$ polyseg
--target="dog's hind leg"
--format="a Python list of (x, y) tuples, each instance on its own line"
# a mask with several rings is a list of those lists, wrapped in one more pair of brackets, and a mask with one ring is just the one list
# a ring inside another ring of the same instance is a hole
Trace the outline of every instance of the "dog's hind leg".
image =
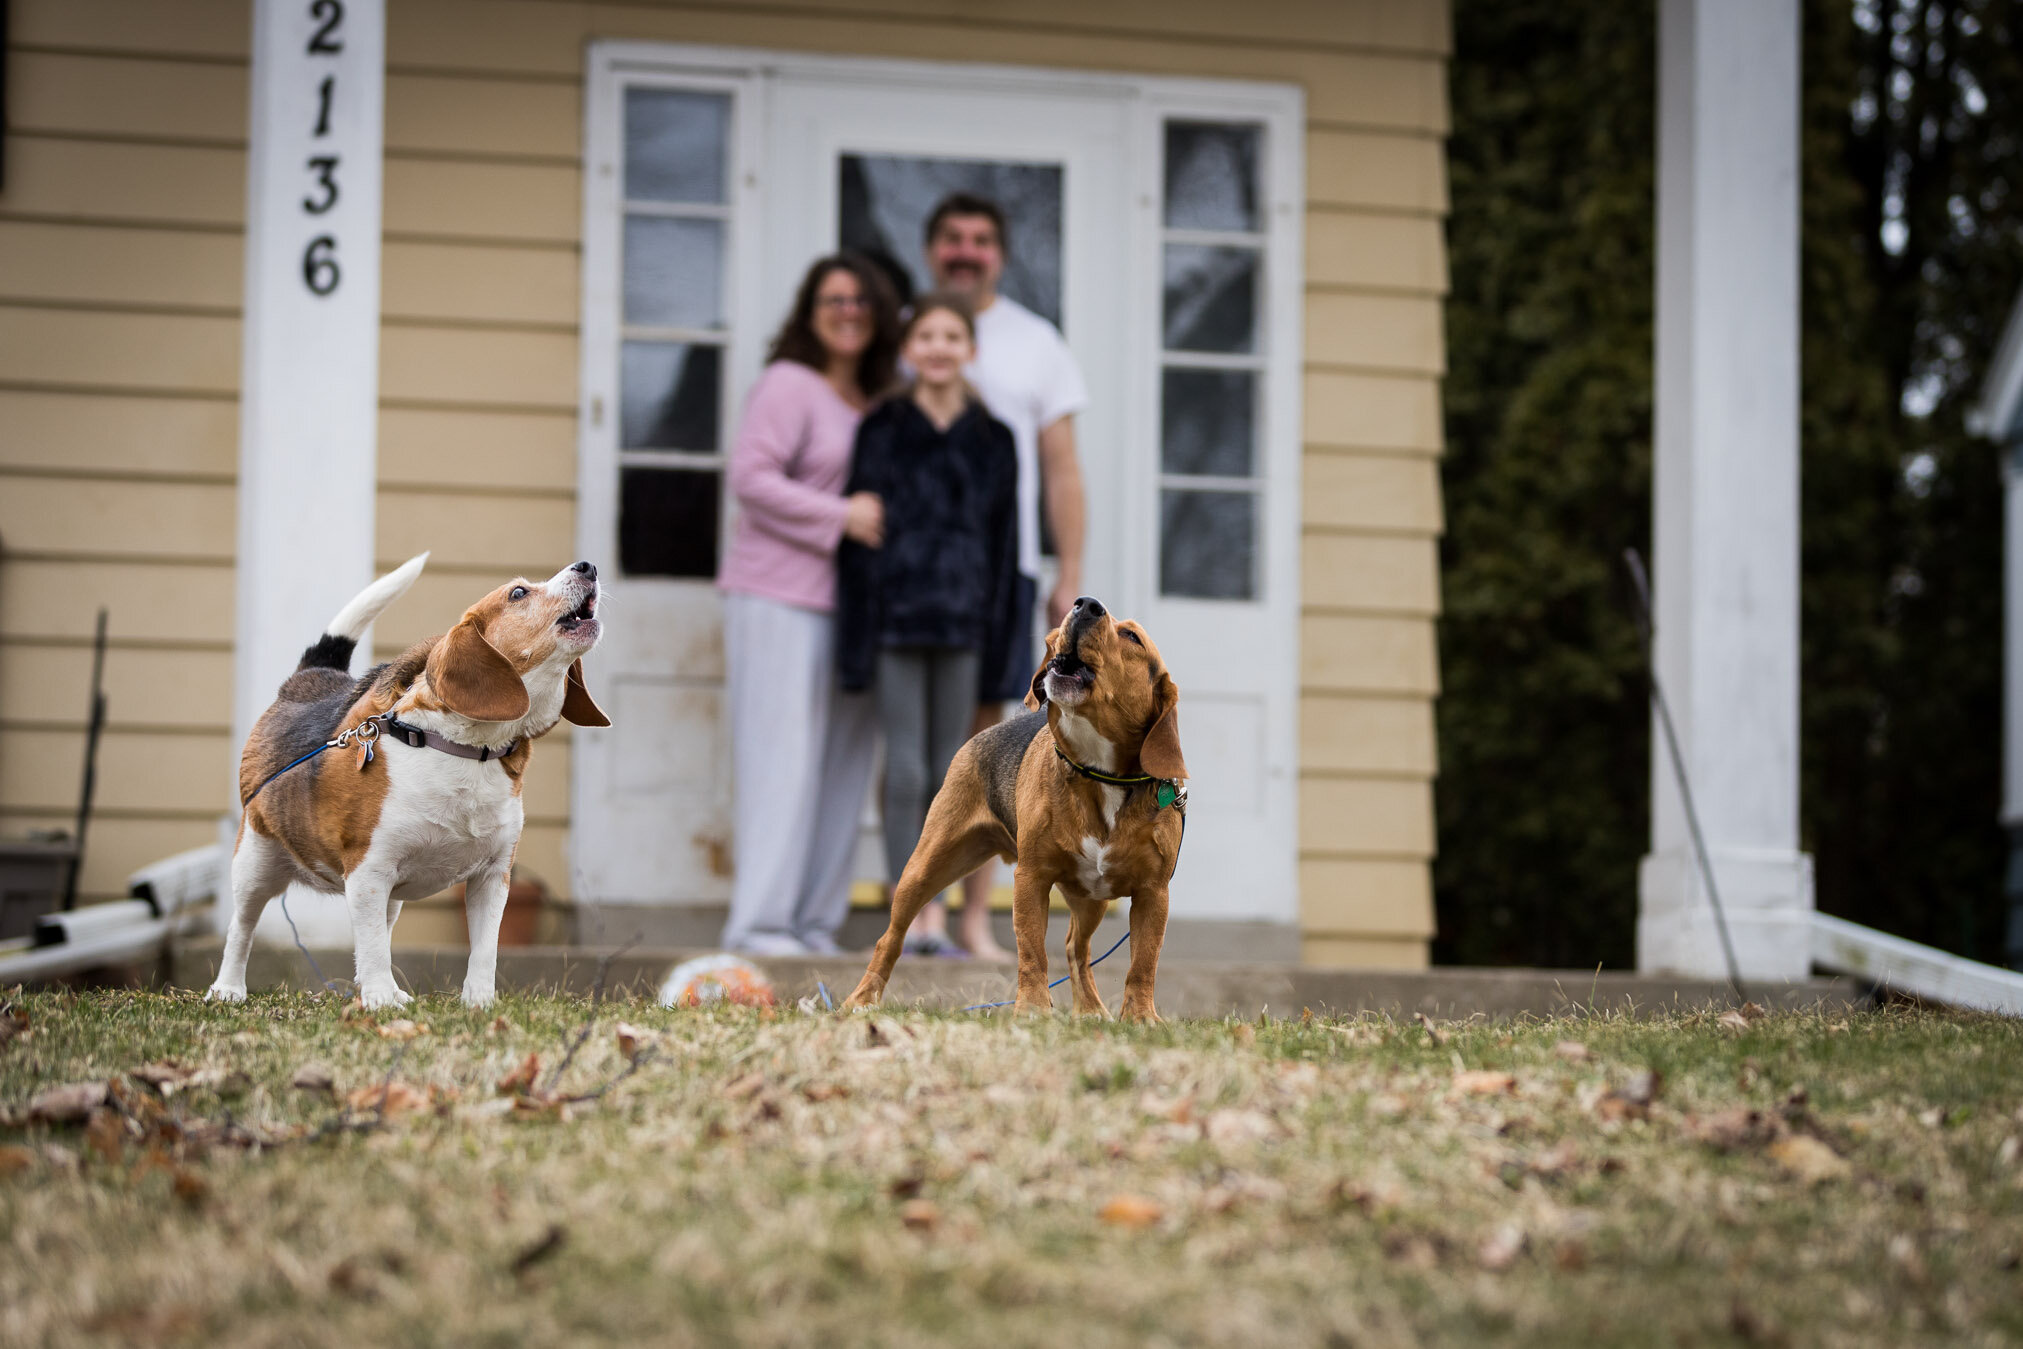
[(943, 891), (997, 853), (998, 841), (992, 837), (995, 826), (975, 826), (961, 833), (936, 835), (936, 818), (932, 809), (921, 843), (908, 862), (894, 892), (888, 929), (878, 942), (859, 984), (842, 1005), (844, 1011), (877, 1005), (903, 948), (906, 933), (918, 912)]
[(230, 881), (232, 910), (218, 973), (207, 993), (207, 1000), (242, 1002), (246, 997), (245, 976), (252, 932), (266, 903), (287, 888), (290, 869), (286, 853), (281, 845), (245, 827), (232, 860)]
[(1108, 901), (1069, 898), (1071, 920), (1065, 946), (1075, 1013), (1106, 1016), (1107, 1010), (1095, 986), (1089, 956), (1093, 936), (1108, 908)]

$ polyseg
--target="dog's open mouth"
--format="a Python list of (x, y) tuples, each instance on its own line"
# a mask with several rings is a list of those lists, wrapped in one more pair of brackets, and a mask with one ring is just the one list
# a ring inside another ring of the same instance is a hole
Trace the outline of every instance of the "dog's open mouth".
[(1060, 701), (1073, 701), (1093, 687), (1095, 672), (1090, 666), (1073, 653), (1063, 652), (1050, 662), (1048, 681), (1050, 696)]
[(573, 630), (587, 623), (594, 622), (597, 599), (597, 591), (593, 588), (585, 597), (579, 606), (558, 620), (557, 626), (567, 630)]

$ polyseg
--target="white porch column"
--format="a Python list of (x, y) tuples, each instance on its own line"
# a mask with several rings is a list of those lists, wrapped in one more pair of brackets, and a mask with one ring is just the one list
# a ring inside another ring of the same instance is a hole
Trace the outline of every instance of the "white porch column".
[(234, 727), (235, 749), (322, 626), (370, 579), (373, 570), (384, 63), (384, 0), (254, 0), (242, 352)]
[[(1811, 859), (1798, 850), (1798, 742), (1799, 0), (1662, 0), (1660, 32), (1657, 352), (1654, 512), (1657, 666), (1672, 708), (1727, 920), (1745, 979), (1797, 979), (1810, 972)], [(1639, 968), (1719, 977), (1725, 965), (1667, 750), (1654, 724), (1652, 846), (1640, 873)]]

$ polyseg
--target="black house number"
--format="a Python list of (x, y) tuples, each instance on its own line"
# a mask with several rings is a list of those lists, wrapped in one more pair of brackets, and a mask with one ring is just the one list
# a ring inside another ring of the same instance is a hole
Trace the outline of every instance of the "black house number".
[[(305, 286), (315, 297), (328, 297), (338, 289), (342, 274), (337, 259), (338, 241), (333, 233), (319, 233), (309, 241), (302, 255), (301, 272)], [(341, 30), (344, 14), (342, 0), (313, 0), (308, 6), (309, 17), (316, 26), (306, 44), (306, 55), (312, 58), (332, 57), (343, 53)], [(301, 210), (310, 217), (322, 216), (335, 206), (340, 196), (337, 173), (342, 158), (336, 154), (310, 155), (305, 166), (313, 177), (312, 193), (301, 198)], [(317, 111), (312, 136), (319, 139), (329, 135), (337, 76), (328, 74), (318, 84)]]

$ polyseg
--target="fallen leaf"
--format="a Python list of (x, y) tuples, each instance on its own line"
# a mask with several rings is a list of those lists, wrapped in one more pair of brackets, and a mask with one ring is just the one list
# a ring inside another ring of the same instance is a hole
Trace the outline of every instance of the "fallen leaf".
[(1738, 1011), (1731, 1010), (1722, 1014), (1717, 1023), (1724, 1029), (1736, 1031), (1745, 1031), (1749, 1029), (1751, 1024), (1750, 1019)]
[(101, 1081), (60, 1085), (46, 1089), (31, 1098), (28, 1107), (28, 1121), (55, 1124), (74, 1124), (85, 1121), (92, 1111), (105, 1103), (108, 1093), (107, 1084)]
[(0, 1145), (0, 1178), (27, 1170), (33, 1165), (35, 1154), (28, 1148), (17, 1145)]
[(1740, 1014), (1749, 1021), (1761, 1020), (1768, 1015), (1767, 1010), (1762, 1006), (1751, 1001), (1745, 1001), (1739, 1010)]
[(1723, 1150), (1733, 1150), (1745, 1147), (1761, 1146), (1773, 1142), (1786, 1134), (1783, 1122), (1775, 1116), (1754, 1109), (1736, 1108), (1704, 1117), (1689, 1117), (1686, 1130), (1699, 1141)]
[(651, 1038), (650, 1032), (629, 1023), (621, 1021), (614, 1025), (614, 1032), (620, 1052), (629, 1059), (635, 1055), (642, 1043)]
[(488, 1035), (495, 1036), (506, 1034), (511, 1031), (512, 1025), (504, 1015), (498, 1015), (490, 1022), (487, 1031)]
[(116, 1165), (122, 1160), (127, 1139), (123, 1117), (115, 1109), (101, 1108), (91, 1113), (85, 1136), (87, 1149), (107, 1165)]
[(1526, 1237), (1523, 1228), (1515, 1222), (1506, 1222), (1495, 1228), (1478, 1249), (1478, 1261), (1484, 1269), (1495, 1271), (1505, 1270), (1513, 1264), (1524, 1248)]
[(334, 1095), (335, 1089), (334, 1076), (326, 1066), (311, 1063), (299, 1068), (291, 1079), (291, 1087), (302, 1091), (329, 1096)]
[(1240, 1022), (1232, 1027), (1231, 1032), (1232, 1038), (1238, 1046), (1249, 1046), (1255, 1043), (1256, 1035), (1255, 1029), (1249, 1022)]
[(530, 1050), (518, 1067), (498, 1080), (496, 1088), (499, 1095), (525, 1095), (532, 1090), (540, 1068), (538, 1053)]
[(922, 1198), (913, 1198), (902, 1204), (899, 1211), (902, 1222), (908, 1228), (920, 1231), (933, 1231), (939, 1222), (940, 1216), (938, 1208), (932, 1201)]
[(377, 1034), (386, 1039), (404, 1042), (429, 1033), (429, 1026), (406, 1019), (397, 1019), (376, 1027)]
[(1210, 1112), (1204, 1123), (1204, 1135), (1212, 1141), (1227, 1144), (1237, 1144), (1261, 1141), (1272, 1137), (1277, 1131), (1276, 1126), (1269, 1116), (1254, 1110), (1229, 1108)]
[(1516, 1094), (1516, 1079), (1513, 1073), (1491, 1070), (1467, 1070), (1455, 1072), (1453, 1079), (1453, 1090), (1464, 1095)]
[(0, 1007), (0, 1048), (4, 1048), (15, 1039), (28, 1039), (31, 1035), (29, 1014), (23, 1009), (17, 1008), (10, 1004)]
[(1555, 1267), (1563, 1272), (1577, 1272), (1586, 1266), (1586, 1250), (1582, 1242), (1575, 1238), (1564, 1238), (1556, 1243), (1553, 1253)]
[(392, 1118), (409, 1111), (422, 1108), (428, 1104), (428, 1097), (405, 1082), (396, 1081), (385, 1085), (377, 1084), (355, 1090), (347, 1097), (349, 1108), (355, 1112), (372, 1111), (387, 1118)]
[(1164, 1215), (1163, 1207), (1150, 1199), (1130, 1194), (1121, 1194), (1112, 1198), (1102, 1206), (1098, 1214), (1099, 1219), (1108, 1224), (1130, 1227), (1146, 1227), (1158, 1222)]
[(551, 1223), (540, 1237), (520, 1250), (511, 1264), (512, 1273), (522, 1274), (536, 1264), (549, 1258), (559, 1251), (566, 1239), (566, 1230), (561, 1224)]
[(1662, 1091), (1662, 1075), (1654, 1070), (1643, 1070), (1631, 1075), (1622, 1085), (1603, 1094), (1596, 1103), (1596, 1111), (1604, 1121), (1643, 1120), (1648, 1118), (1650, 1107)]
[(745, 1100), (758, 1094), (765, 1085), (765, 1078), (760, 1072), (747, 1072), (724, 1087), (724, 1093), (730, 1100)]
[(1575, 1063), (1584, 1063), (1590, 1061), (1592, 1057), (1591, 1051), (1584, 1043), (1571, 1040), (1561, 1040), (1554, 1045), (1553, 1052), (1557, 1057), (1565, 1061)]
[(179, 1167), (173, 1171), (171, 1184), (173, 1193), (177, 1199), (192, 1207), (200, 1206), (209, 1195), (209, 1185), (202, 1177), (189, 1170)]
[(1436, 1047), (1446, 1045), (1450, 1037), (1448, 1033), (1441, 1031), (1424, 1012), (1414, 1012), (1414, 1020), (1426, 1033), (1430, 1042)]
[(172, 1058), (141, 1065), (128, 1070), (127, 1075), (167, 1095), (194, 1075), (195, 1070)]
[(1781, 1138), (1769, 1146), (1768, 1155), (1791, 1175), (1808, 1184), (1842, 1178), (1850, 1172), (1849, 1163), (1821, 1141), (1808, 1135), (1799, 1134)]

